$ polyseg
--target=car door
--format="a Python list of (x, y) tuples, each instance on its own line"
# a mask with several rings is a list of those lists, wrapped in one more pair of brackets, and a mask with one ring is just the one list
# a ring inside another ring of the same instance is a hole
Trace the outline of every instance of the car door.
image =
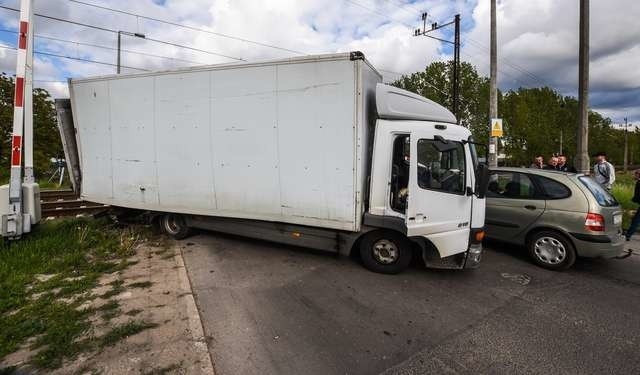
[(487, 236), (493, 238), (510, 242), (518, 242), (518, 236), (536, 221), (545, 210), (546, 204), (543, 196), (537, 189), (531, 178), (525, 173), (510, 171), (492, 171), (486, 198), (486, 214), (485, 223)]
[(436, 246), (442, 258), (444, 257), (466, 251), (468, 246), (470, 227), (472, 198), (467, 195), (467, 187), (470, 183), (471, 156), (466, 152), (463, 143), (450, 140), (445, 143), (440, 140), (434, 139), (434, 135), (423, 132), (412, 132), (410, 150), (411, 157), (409, 183), (409, 194), (407, 212), (407, 235), (412, 236), (425, 236)]

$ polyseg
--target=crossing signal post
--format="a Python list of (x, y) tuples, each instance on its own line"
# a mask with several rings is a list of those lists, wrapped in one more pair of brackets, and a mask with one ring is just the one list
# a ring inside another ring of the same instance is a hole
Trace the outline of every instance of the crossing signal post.
[[(421, 16), (423, 23), (423, 28), (414, 30), (414, 36), (424, 36), (446, 43), (452, 44), (454, 48), (453, 80), (452, 85), (453, 107), (453, 111), (458, 123), (460, 122), (459, 107), (459, 87), (460, 53), (460, 15), (456, 14), (453, 21), (440, 25), (436, 22), (432, 23), (429, 30), (427, 30), (427, 21), (428, 15), (425, 11)], [(429, 34), (435, 31), (454, 24), (454, 40), (452, 41), (436, 37)]]
[(33, 0), (21, 0), (18, 40), (14, 101), (14, 110), (11, 153), (10, 158), (10, 179), (9, 184), (0, 187), (0, 197), (5, 198), (6, 205), (0, 202), (1, 230), (2, 235), (10, 239), (19, 239), (23, 233), (30, 231), (31, 225), (37, 223), (40, 219), (39, 185), (34, 182), (33, 165), (33, 109), (32, 105), (33, 89)]

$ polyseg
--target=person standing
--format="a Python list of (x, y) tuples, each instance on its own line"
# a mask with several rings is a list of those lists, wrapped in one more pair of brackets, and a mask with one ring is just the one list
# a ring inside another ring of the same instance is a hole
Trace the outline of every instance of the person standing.
[(568, 165), (567, 162), (567, 157), (564, 155), (559, 155), (558, 158), (558, 163), (556, 167), (557, 170), (559, 171), (571, 173), (575, 173), (578, 171), (573, 167)]
[(606, 160), (606, 154), (603, 152), (599, 152), (595, 154), (596, 162), (593, 167), (594, 179), (600, 184), (608, 190), (611, 190), (612, 186), (615, 181), (615, 170), (612, 164)]
[(539, 169), (543, 169), (544, 167), (544, 159), (542, 155), (537, 155), (534, 159), (534, 161), (530, 166), (529, 168)]
[[(625, 233), (626, 240), (629, 241), (634, 233), (635, 233), (640, 225), (640, 206), (636, 211), (634, 216), (629, 227)], [(640, 169), (636, 169), (634, 172), (634, 177), (636, 181), (635, 185), (634, 194), (631, 201), (637, 204), (640, 204)]]
[(547, 164), (543, 169), (548, 170), (557, 170), (558, 160), (558, 158), (554, 156), (553, 156), (548, 159), (548, 163)]

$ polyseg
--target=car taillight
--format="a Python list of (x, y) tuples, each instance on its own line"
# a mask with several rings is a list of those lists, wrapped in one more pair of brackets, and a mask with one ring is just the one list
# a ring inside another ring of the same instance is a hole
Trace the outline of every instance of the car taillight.
[(585, 224), (585, 228), (592, 231), (604, 231), (605, 229), (605, 221), (603, 216), (599, 214), (593, 213), (588, 213), (586, 219)]

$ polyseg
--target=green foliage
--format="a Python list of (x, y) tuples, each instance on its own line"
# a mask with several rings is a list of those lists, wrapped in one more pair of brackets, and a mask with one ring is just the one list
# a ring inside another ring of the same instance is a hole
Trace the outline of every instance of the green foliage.
[[(34, 174), (42, 177), (46, 176), (51, 168), (50, 163), (50, 157), (64, 157), (62, 146), (58, 129), (54, 102), (46, 90), (36, 87), (33, 91), (34, 135)], [(14, 78), (3, 73), (0, 76), (0, 179), (4, 181), (8, 177), (10, 163), (9, 159), (11, 147), (11, 137), (13, 125)]]
[[(571, 163), (576, 147), (576, 134), (578, 122), (578, 101), (572, 97), (564, 97), (550, 87), (540, 88), (521, 88), (504, 93), (498, 92), (498, 114), (503, 120), (505, 135), (501, 140), (500, 150), (507, 155), (506, 165), (517, 166), (528, 166), (536, 155), (540, 154), (547, 157), (560, 152), (560, 137), (562, 133), (562, 152), (568, 156)], [(462, 125), (469, 127), (476, 140), (483, 143), (488, 143), (489, 127), (489, 79), (479, 75), (474, 67), (468, 63), (462, 61), (460, 72), (460, 121)], [(421, 72), (402, 77), (392, 84), (398, 87), (414, 92), (433, 100), (452, 110), (451, 84), (453, 62), (433, 62)], [(624, 131), (612, 127), (610, 119), (604, 117), (597, 112), (591, 111), (589, 115), (589, 148), (592, 152), (603, 151), (607, 153), (611, 162), (618, 165), (623, 164), (623, 153)], [(640, 131), (629, 132), (630, 161), (633, 165), (634, 146), (640, 143)]]
[[(469, 127), (478, 141), (487, 142), (487, 132), (489, 120), (488, 116), (489, 92), (489, 78), (479, 76), (474, 66), (463, 61), (460, 66), (460, 101), (459, 108), (462, 125)], [(448, 62), (435, 62), (426, 67), (425, 71), (413, 73), (409, 76), (404, 76), (397, 80), (393, 85), (419, 94), (445, 106), (453, 112), (453, 102), (451, 92), (453, 73), (453, 61)]]

